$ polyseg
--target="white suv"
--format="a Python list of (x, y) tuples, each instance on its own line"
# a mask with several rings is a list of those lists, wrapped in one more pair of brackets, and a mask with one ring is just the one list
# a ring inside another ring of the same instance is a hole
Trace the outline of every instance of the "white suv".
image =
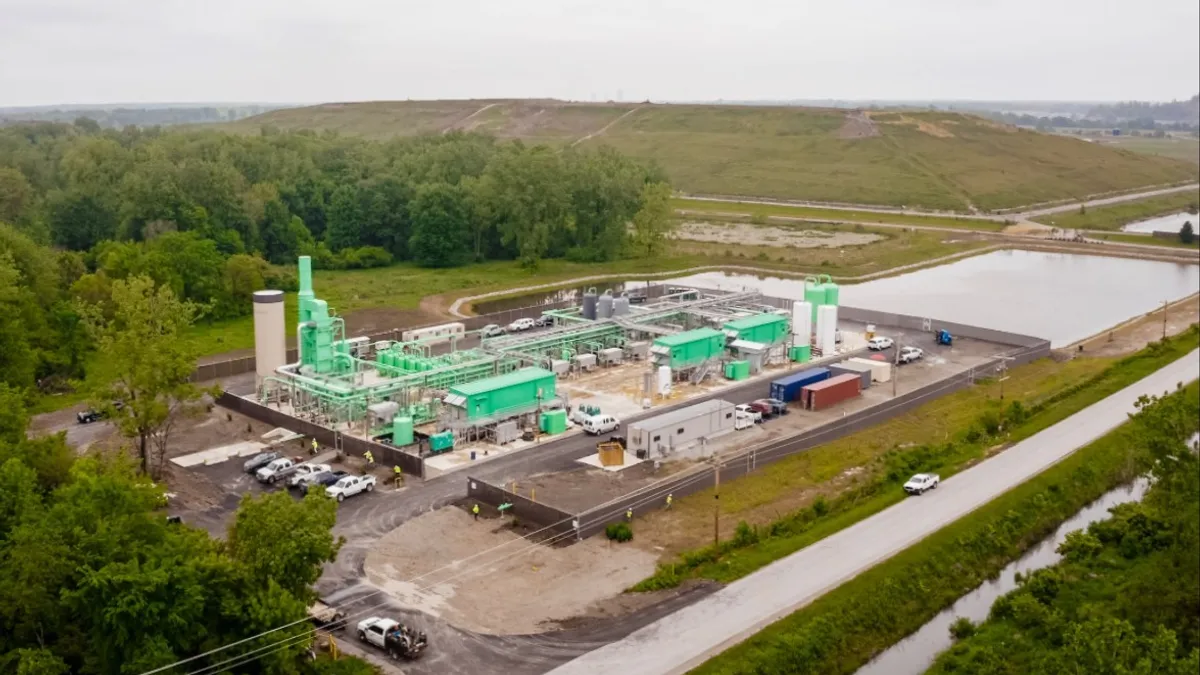
[(898, 363), (905, 364), (921, 359), (924, 351), (919, 348), (908, 346), (910, 347), (904, 347), (899, 351), (898, 358)]
[(894, 345), (894, 341), (890, 338), (881, 336), (877, 336), (872, 338), (868, 343), (868, 347), (870, 350), (877, 351), (884, 350), (890, 348)]
[(760, 423), (762, 420), (762, 414), (760, 411), (756, 410), (745, 404), (735, 406), (735, 413), (739, 416), (744, 416), (750, 418), (755, 423)]
[(535, 320), (530, 318), (519, 318), (508, 325), (507, 330), (510, 332), (516, 332), (525, 331), (531, 329), (535, 326)]

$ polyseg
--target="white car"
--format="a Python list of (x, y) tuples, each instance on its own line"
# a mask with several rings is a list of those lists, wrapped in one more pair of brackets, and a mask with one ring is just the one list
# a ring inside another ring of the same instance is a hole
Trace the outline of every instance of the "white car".
[(371, 492), (376, 484), (376, 478), (372, 475), (367, 475), (363, 476), (346, 476), (340, 479), (334, 484), (326, 489), (326, 495), (340, 502), (347, 497), (353, 496), (362, 492)]
[(906, 492), (912, 495), (919, 495), (928, 490), (936, 489), (941, 480), (938, 474), (915, 474), (909, 481), (905, 483), (903, 487)]
[(906, 364), (921, 359), (923, 356), (923, 350), (919, 348), (908, 346), (910, 347), (903, 347), (899, 352), (897, 359), (900, 364)]
[(594, 435), (598, 435), (612, 432), (619, 429), (620, 423), (618, 419), (610, 415), (601, 414), (588, 417), (583, 423), (583, 428), (585, 432)]
[(480, 332), (481, 336), (485, 338), (497, 337), (505, 334), (505, 330), (500, 326), (496, 324), (488, 324), (481, 329)]
[(519, 318), (509, 324), (507, 328), (508, 332), (519, 332), (532, 329), (536, 324), (535, 320), (530, 318)]
[(289, 487), (298, 487), (307, 483), (318, 475), (324, 472), (331, 471), (330, 465), (324, 464), (303, 463), (298, 465), (288, 483)]
[(754, 423), (758, 423), (762, 422), (762, 413), (759, 411), (746, 404), (735, 406), (735, 414), (738, 416), (745, 416), (751, 419)]
[(868, 347), (870, 350), (877, 351), (884, 350), (890, 348), (894, 345), (894, 341), (890, 338), (881, 336), (877, 336), (868, 341)]

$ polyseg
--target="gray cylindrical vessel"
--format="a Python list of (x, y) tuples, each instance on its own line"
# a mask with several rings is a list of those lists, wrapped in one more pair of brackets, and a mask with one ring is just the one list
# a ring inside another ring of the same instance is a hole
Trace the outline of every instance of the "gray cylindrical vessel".
[(583, 295), (582, 310), (582, 317), (594, 321), (597, 317), (597, 293), (595, 287), (589, 287)]
[(613, 307), (612, 316), (623, 316), (629, 314), (630, 304), (629, 297), (622, 295), (615, 298), (613, 302)]
[(598, 299), (596, 310), (596, 318), (601, 319), (605, 319), (610, 318), (613, 314), (614, 299), (611, 290), (606, 290)]

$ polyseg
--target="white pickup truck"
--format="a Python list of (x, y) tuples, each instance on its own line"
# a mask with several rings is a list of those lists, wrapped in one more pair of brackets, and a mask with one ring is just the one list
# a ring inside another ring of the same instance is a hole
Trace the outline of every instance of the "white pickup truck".
[(324, 472), (331, 471), (330, 465), (326, 464), (303, 463), (296, 466), (294, 472), (288, 482), (288, 487), (298, 487), (307, 483), (318, 475)]
[(376, 477), (372, 475), (366, 475), (362, 476), (346, 476), (340, 479), (334, 484), (326, 489), (327, 496), (335, 499), (339, 502), (343, 501), (346, 497), (352, 496), (363, 492), (371, 492), (376, 484)]
[(911, 495), (919, 495), (928, 490), (936, 489), (941, 480), (938, 474), (915, 474), (909, 481), (905, 483), (903, 487), (906, 492)]
[(297, 471), (297, 465), (292, 459), (286, 458), (279, 458), (270, 462), (266, 465), (258, 469), (255, 474), (258, 481), (264, 483), (274, 483), (278, 480), (291, 475)]
[(393, 660), (406, 659), (415, 659), (427, 647), (427, 638), (424, 633), (389, 618), (371, 617), (357, 623), (357, 634), (360, 640), (386, 650)]

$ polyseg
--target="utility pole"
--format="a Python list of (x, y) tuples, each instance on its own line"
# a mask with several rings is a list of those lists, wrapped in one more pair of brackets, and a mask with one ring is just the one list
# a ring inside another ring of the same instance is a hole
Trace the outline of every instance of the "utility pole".
[(899, 367), (899, 354), (901, 349), (901, 345), (904, 339), (904, 334), (901, 333), (898, 341), (893, 344), (893, 367), (891, 377), (893, 383), (892, 392), (893, 398), (897, 396), (897, 386)]
[(1167, 336), (1167, 315), (1168, 301), (1164, 299), (1163, 304), (1163, 320), (1162, 335), (1162, 339), (1165, 340)]
[(1004, 400), (1005, 396), (1004, 389), (1004, 383), (1008, 378), (1008, 368), (1007, 363), (1015, 357), (1013, 357), (1000, 355), (995, 358), (1001, 359), (1001, 363), (997, 368), (998, 381), (1000, 386), (1000, 400)]
[(714, 546), (719, 546), (720, 501), (719, 503), (720, 494), (719, 492), (720, 486), (720, 471), (721, 465), (719, 460), (715, 462), (714, 479)]

